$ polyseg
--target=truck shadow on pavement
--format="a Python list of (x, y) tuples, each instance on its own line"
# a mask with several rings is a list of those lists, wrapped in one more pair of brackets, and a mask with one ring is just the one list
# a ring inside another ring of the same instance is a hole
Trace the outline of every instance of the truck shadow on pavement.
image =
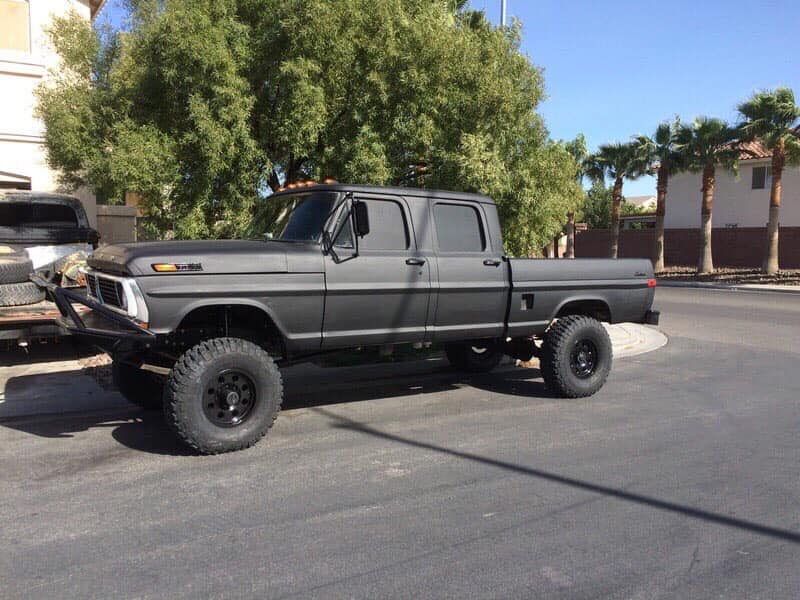
[[(402, 373), (402, 367), (398, 367), (399, 374), (381, 378), (367, 377), (362, 371), (337, 379), (337, 369), (330, 369), (326, 377), (310, 382), (301, 377), (289, 377), (286, 381), (282, 411), (289, 413), (295, 410), (354, 402), (387, 400), (392, 398), (437, 393), (470, 387), (496, 394), (526, 397), (532, 401), (552, 401), (556, 398), (545, 388), (537, 369), (502, 369), (492, 374), (466, 375), (446, 366), (422, 373)], [(34, 384), (41, 389), (49, 388), (48, 378), (64, 380), (64, 373), (14, 376), (6, 382), (3, 405), (12, 416), (5, 416), (0, 410), (0, 426), (45, 438), (69, 438), (92, 429), (112, 428), (111, 436), (120, 444), (134, 450), (155, 454), (176, 456), (193, 455), (192, 451), (179, 443), (166, 424), (160, 411), (145, 411), (122, 401), (119, 396), (115, 407), (63, 412), (63, 406), (72, 399), (63, 397), (53, 400), (51, 409), (39, 403), (36, 414), (25, 414), (19, 410), (21, 404), (29, 401), (30, 389)]]
[(800, 532), (778, 528), (653, 497), (566, 476), (519, 464), (492, 458), (423, 441), (417, 440), (386, 432), (322, 408), (318, 407), (312, 410), (330, 419), (332, 427), (339, 428), (427, 451), (448, 455), (456, 458), (555, 483), (595, 494), (641, 505), (724, 526), (733, 528), (795, 544), (800, 544)]

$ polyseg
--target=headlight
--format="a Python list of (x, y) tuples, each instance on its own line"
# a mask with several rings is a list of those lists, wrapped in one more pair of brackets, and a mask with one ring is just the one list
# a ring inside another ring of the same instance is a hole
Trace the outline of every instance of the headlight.
[(125, 293), (127, 315), (141, 322), (145, 323), (149, 323), (149, 313), (144, 296), (135, 280), (126, 278), (121, 280), (122, 285)]

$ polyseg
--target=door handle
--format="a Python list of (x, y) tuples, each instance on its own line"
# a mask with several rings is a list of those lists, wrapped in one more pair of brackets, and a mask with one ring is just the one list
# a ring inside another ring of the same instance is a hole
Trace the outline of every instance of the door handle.
[(418, 266), (422, 266), (425, 264), (425, 260), (421, 258), (409, 258), (404, 262), (408, 265)]
[(483, 261), (484, 266), (489, 266), (496, 267), (500, 265), (501, 261), (496, 259), (487, 259)]

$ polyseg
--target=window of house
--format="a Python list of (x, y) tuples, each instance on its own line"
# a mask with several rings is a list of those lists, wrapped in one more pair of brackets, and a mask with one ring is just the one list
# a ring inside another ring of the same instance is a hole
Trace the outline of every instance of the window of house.
[(30, 38), (29, 5), (28, 0), (0, 0), (0, 50), (9, 50), (25, 52), (30, 52)]
[(760, 167), (753, 167), (752, 172), (752, 189), (764, 189), (771, 186), (772, 168), (765, 166)]
[(368, 208), (370, 231), (363, 239), (359, 239), (359, 249), (368, 250), (405, 250), (409, 248), (409, 234), (402, 206), (397, 201), (368, 199), (364, 200)]
[(479, 215), (475, 207), (466, 205), (448, 204), (435, 204), (434, 211), (434, 218), (439, 250), (446, 252), (482, 252), (486, 249), (485, 236)]

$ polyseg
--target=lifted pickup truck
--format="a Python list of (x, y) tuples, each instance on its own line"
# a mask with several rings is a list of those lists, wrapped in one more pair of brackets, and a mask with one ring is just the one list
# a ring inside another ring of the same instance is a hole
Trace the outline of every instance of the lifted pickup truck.
[[(86, 298), (50, 284), (49, 290), (62, 312), (61, 325), (72, 333), (92, 340), (112, 355), (115, 381), (128, 400), (146, 407), (162, 407), (167, 421), (179, 438), (201, 453), (217, 453), (250, 447), (265, 435), (278, 413), (283, 398), (279, 366), (327, 352), (360, 346), (428, 342), (442, 343), (454, 367), (480, 373), (493, 369), (505, 354), (524, 359), (540, 356), (543, 379), (551, 390), (564, 397), (590, 396), (603, 385), (611, 368), (612, 346), (601, 321), (658, 324), (658, 312), (651, 311), (655, 282), (649, 260), (556, 260), (516, 259), (505, 256), (496, 205), (483, 195), (417, 189), (318, 184), (278, 192), (265, 201), (254, 218), (250, 241), (198, 241), (122, 244), (100, 248), (88, 259)], [(80, 316), (70, 302), (81, 302), (93, 310)]]

